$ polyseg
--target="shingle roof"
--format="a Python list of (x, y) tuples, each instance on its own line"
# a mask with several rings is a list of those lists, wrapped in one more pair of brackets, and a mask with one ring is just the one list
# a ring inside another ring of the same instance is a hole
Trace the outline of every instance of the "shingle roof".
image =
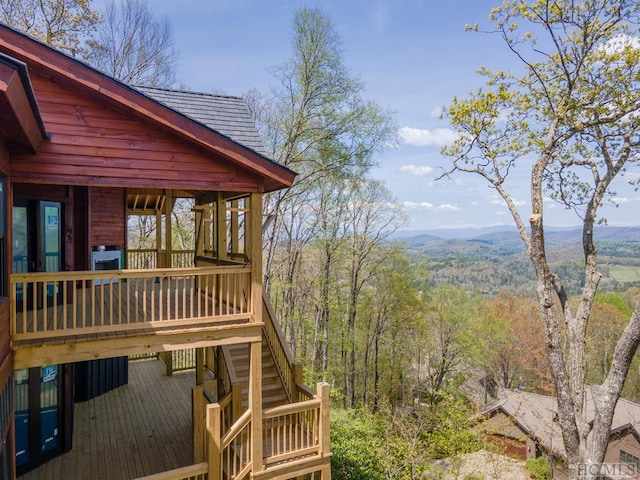
[[(522, 427), (528, 432), (530, 436), (547, 449), (562, 457), (566, 455), (560, 427), (556, 419), (557, 411), (557, 403), (556, 398), (532, 393), (504, 389), (500, 389), (498, 401), (485, 407), (482, 412), (483, 415), (489, 415), (494, 412), (501, 410), (508, 414)], [(611, 433), (627, 427), (632, 427), (640, 433), (640, 405), (621, 398), (617, 403), (612, 421)], [(593, 418), (594, 414), (593, 400), (590, 389), (587, 389), (586, 402), (587, 414), (589, 418)]]
[(148, 87), (134, 86), (135, 89), (170, 108), (228, 137), (232, 140), (259, 153), (264, 155), (265, 149), (249, 111), (243, 99), (238, 97)]

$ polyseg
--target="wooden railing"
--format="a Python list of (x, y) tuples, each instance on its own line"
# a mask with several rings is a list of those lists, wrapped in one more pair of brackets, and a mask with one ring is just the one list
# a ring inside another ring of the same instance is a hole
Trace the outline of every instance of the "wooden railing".
[(13, 298), (11, 316), (11, 335), (17, 340), (92, 333), (133, 330), (151, 327), (190, 325), (204, 321), (249, 321), (251, 315), (250, 280), (250, 269), (243, 267), (202, 267), (182, 269), (127, 270), (22, 273), (10, 275), (10, 287)]
[(320, 430), (320, 418), (322, 407), (320, 398), (316, 397), (312, 400), (272, 408), (264, 411), (263, 416), (263, 436), (265, 440), (263, 444), (263, 454), (266, 466), (313, 455), (319, 455), (321, 451)]
[(127, 252), (127, 265), (128, 269), (154, 269), (158, 267), (158, 257), (156, 249), (129, 249)]
[(127, 249), (127, 268), (132, 269), (171, 268), (191, 268), (195, 266), (194, 261), (195, 250), (177, 250), (171, 252), (171, 260), (170, 265), (164, 265), (166, 257), (166, 251), (153, 249)]
[[(228, 478), (232, 478), (237, 480), (241, 480), (249, 476), (252, 464), (251, 451), (251, 425), (252, 417), (251, 410), (247, 410), (220, 440), (219, 454), (220, 456), (220, 478), (223, 478), (221, 473), (225, 472)], [(219, 409), (210, 410), (213, 415), (220, 415)], [(217, 448), (213, 451), (213, 455), (217, 454)]]
[(161, 352), (158, 356), (165, 366), (166, 375), (170, 376), (174, 373), (184, 371), (192, 370), (196, 368), (196, 348), (189, 348), (191, 349), (172, 350), (174, 351)]
[(296, 378), (294, 362), (293, 356), (288, 346), (285, 342), (284, 336), (276, 319), (274, 311), (266, 292), (263, 292), (263, 336), (267, 343), (272, 354), (274, 362), (284, 386), (289, 402), (297, 401), (296, 393), (297, 389), (296, 384), (302, 381)]
[[(208, 461), (210, 478), (231, 478), (239, 480), (264, 474), (269, 478), (268, 472), (282, 468), (298, 468), (300, 472), (310, 473), (309, 465), (322, 465), (317, 469), (328, 469), (330, 454), (329, 431), (329, 384), (318, 384), (318, 393), (309, 400), (264, 410), (262, 414), (262, 442), (263, 470), (259, 472), (252, 471), (251, 442), (253, 415), (248, 409), (224, 434), (225, 410), (230, 399), (228, 395), (217, 403), (212, 403), (205, 393), (207, 388), (200, 386), (193, 388), (194, 408), (194, 462)], [(291, 477), (296, 477), (295, 472)]]
[(178, 251), (171, 251), (171, 268), (190, 268), (195, 266), (194, 258), (195, 250), (182, 250)]
[(208, 480), (208, 464), (205, 462), (183, 467), (176, 469), (135, 479), (136, 480)]

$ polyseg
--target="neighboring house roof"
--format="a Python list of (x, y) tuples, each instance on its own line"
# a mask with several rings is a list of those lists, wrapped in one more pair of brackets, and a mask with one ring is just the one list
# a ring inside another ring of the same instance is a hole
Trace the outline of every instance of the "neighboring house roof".
[[(511, 417), (518, 426), (537, 443), (545, 449), (562, 458), (566, 457), (561, 429), (557, 419), (557, 403), (556, 398), (527, 392), (501, 389), (498, 395), (498, 400), (488, 405), (480, 413), (485, 416), (491, 416), (497, 413), (502, 412)], [(640, 405), (621, 398), (617, 403), (611, 427), (611, 433), (616, 433), (630, 428), (637, 436), (640, 429)], [(586, 390), (587, 410), (589, 417), (593, 417), (593, 403), (590, 390)]]
[(242, 97), (227, 96), (195, 92), (165, 89), (152, 87), (134, 86), (139, 91), (161, 103), (195, 120), (245, 146), (264, 155), (265, 149), (246, 104)]
[[(260, 191), (271, 191), (291, 186), (296, 174), (285, 166), (281, 165), (264, 155), (254, 138), (249, 146), (241, 143), (237, 134), (234, 139), (230, 131), (240, 134), (240, 126), (229, 126), (228, 135), (212, 128), (202, 117), (178, 111), (166, 104), (129, 86), (78, 60), (52, 48), (40, 41), (0, 23), (0, 52), (27, 65), (29, 69), (62, 82), (80, 92), (91, 95), (103, 102), (160, 127), (167, 129), (194, 145), (205, 149), (260, 178), (262, 186)], [(247, 139), (253, 135), (245, 133), (244, 138)], [(189, 96), (192, 100), (196, 96)]]

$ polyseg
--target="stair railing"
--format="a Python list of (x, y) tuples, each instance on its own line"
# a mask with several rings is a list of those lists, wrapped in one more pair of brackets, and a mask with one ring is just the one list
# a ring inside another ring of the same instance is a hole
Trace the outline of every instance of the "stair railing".
[(263, 338), (265, 339), (270, 350), (277, 370), (285, 389), (289, 403), (298, 401), (297, 389), (297, 385), (302, 383), (302, 378), (300, 366), (294, 360), (293, 355), (285, 339), (279, 324), (275, 319), (276, 318), (274, 310), (270, 302), (267, 292), (263, 292)]

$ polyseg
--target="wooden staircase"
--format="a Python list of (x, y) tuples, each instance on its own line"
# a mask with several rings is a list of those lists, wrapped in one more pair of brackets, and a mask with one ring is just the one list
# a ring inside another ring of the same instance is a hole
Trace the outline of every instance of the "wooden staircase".
[[(270, 349), (263, 339), (262, 346), (262, 385), (263, 407), (265, 409), (287, 404), (289, 400), (276, 366)], [(242, 399), (241, 405), (243, 412), (248, 406), (249, 355), (249, 349), (248, 344), (241, 344), (222, 347), (227, 350), (226, 354), (226, 358), (231, 359), (231, 367), (238, 382), (241, 383)]]

